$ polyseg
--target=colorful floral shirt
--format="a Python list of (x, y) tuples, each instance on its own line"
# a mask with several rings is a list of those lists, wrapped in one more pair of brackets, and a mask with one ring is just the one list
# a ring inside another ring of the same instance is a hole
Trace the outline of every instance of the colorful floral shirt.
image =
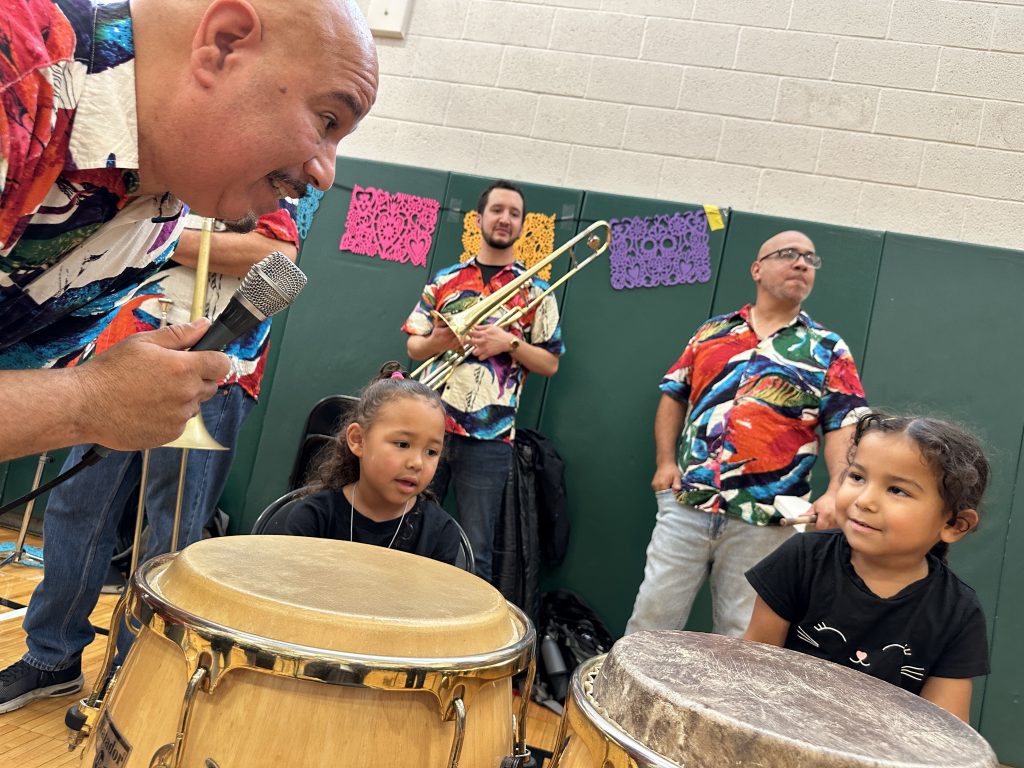
[[(455, 371), (441, 393), (447, 412), (447, 432), (472, 438), (511, 441), (514, 434), (514, 421), (527, 370), (517, 363), (509, 353), (501, 353), (482, 361), (471, 354)], [(429, 336), (434, 326), (432, 312), (436, 310), (447, 315), (468, 308), (481, 296), (486, 296), (510, 282), (527, 269), (518, 261), (499, 271), (485, 287), (481, 271), (474, 259), (441, 270), (424, 289), (421, 299), (401, 329), (411, 335)], [(534, 309), (506, 329), (529, 343), (559, 356), (564, 353), (557, 303), (550, 294)], [(535, 277), (528, 287), (516, 294), (505, 306), (524, 307), (550, 286)], [(496, 311), (488, 321), (496, 321), (501, 313)]]
[(825, 433), (853, 424), (866, 410), (867, 402), (852, 356), (842, 339), (801, 312), (793, 322), (766, 339), (760, 341), (749, 323), (750, 304), (738, 311), (710, 319), (701, 326), (660, 383), (661, 392), (688, 406), (687, 420), (679, 441), (678, 462), (683, 479), (679, 502), (710, 512), (723, 513), (760, 526), (779, 520), (773, 504), (777, 495), (810, 496), (810, 473), (819, 449), (818, 427)]
[[(159, 327), (162, 313), (160, 299), (166, 297), (172, 301), (167, 316), (168, 324), (188, 323), (190, 319), (196, 272), (193, 268), (169, 262), (164, 269), (144, 282), (133, 294), (94, 342), (88, 346), (74, 364), (100, 353), (130, 335)], [(269, 345), (268, 341), (272, 318), (268, 318), (254, 329), (231, 342), (224, 350), (229, 357), (231, 369), (220, 385), (239, 384), (252, 398), (258, 398)], [(265, 237), (299, 246), (298, 233), (294, 219), (295, 205), (282, 199), (279, 211), (259, 217), (255, 232)], [(215, 318), (226, 308), (232, 296), (242, 282), (241, 278), (210, 272), (207, 286), (204, 317)], [(196, 228), (201, 227), (201, 219), (190, 214), (188, 226)]]
[(0, 21), (0, 93), (4, 113), (0, 121), (0, 369), (30, 368), (64, 364), (99, 333), (136, 286), (168, 259), (183, 222), (183, 205), (173, 197), (138, 196), (138, 149), (133, 36), (128, 2), (94, 4), (86, 0), (7, 0)]

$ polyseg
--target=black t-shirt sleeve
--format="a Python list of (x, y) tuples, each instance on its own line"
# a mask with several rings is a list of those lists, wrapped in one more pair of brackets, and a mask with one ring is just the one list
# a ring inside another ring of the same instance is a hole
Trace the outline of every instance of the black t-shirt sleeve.
[(453, 520), (448, 517), (442, 524), (431, 558), (451, 565), (455, 565), (458, 557), (460, 545), (460, 536)]
[(458, 556), (460, 544), (460, 538), (456, 524), (449, 514), (437, 504), (427, 499), (420, 502), (423, 518), (423, 533), (417, 549), (417, 554), (422, 554), (432, 559), (452, 565), (456, 563)]
[(806, 608), (809, 573), (813, 572), (808, 567), (809, 545), (814, 543), (810, 537), (818, 535), (813, 533), (794, 534), (774, 551), (745, 573), (748, 581), (764, 602), (782, 619), (791, 622), (801, 617)]
[(960, 614), (959, 628), (952, 632), (941, 655), (929, 671), (929, 676), (948, 678), (965, 678), (981, 676), (990, 673), (986, 624), (982, 609), (975, 593), (968, 587), (961, 585), (964, 606)]

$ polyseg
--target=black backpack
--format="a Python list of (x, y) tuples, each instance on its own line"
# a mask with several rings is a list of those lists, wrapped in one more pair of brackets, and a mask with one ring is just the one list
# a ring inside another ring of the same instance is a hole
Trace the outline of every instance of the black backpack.
[(606, 625), (591, 607), (577, 594), (568, 590), (555, 590), (541, 595), (541, 618), (538, 628), (539, 658), (537, 668), (537, 679), (534, 689), (534, 698), (539, 702), (549, 706), (552, 701), (564, 704), (570, 675), (579, 664), (595, 656), (609, 652), (614, 641)]

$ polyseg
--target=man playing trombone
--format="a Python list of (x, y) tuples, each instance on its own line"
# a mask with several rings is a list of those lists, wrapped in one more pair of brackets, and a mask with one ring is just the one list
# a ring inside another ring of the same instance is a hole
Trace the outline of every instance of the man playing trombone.
[[(525, 215), (525, 197), (520, 187), (500, 179), (483, 191), (477, 205), (477, 220), (483, 238), (478, 256), (443, 269), (425, 286), (420, 300), (404, 324), (408, 354), (413, 360), (426, 360), (447, 351), (462, 352), (465, 346), (471, 350), (448, 378), (441, 394), (446, 407), (447, 446), (431, 487), (442, 501), (452, 482), (459, 517), (472, 545), (479, 577), (491, 581), (494, 533), (512, 458), (515, 417), (527, 371), (549, 377), (557, 373), (560, 355), (564, 352), (556, 300), (550, 293), (531, 311), (508, 325), (494, 323), (505, 310), (497, 309), (492, 317), (473, 327), (461, 340), (437, 315), (460, 312), (526, 272), (526, 266), (515, 260), (514, 246), (521, 233)], [(505, 309), (524, 307), (549, 286), (534, 277), (504, 305)]]

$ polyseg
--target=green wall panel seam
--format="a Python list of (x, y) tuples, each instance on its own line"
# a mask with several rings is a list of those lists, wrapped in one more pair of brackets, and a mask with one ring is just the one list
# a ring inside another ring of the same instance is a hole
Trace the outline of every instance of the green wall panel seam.
[[(562, 325), (562, 320), (567, 313), (570, 305), (569, 298), (571, 294), (571, 286), (573, 279), (571, 278), (564, 283), (562, 304), (559, 315), (559, 324)], [(579, 209), (576, 219), (576, 235), (584, 228), (583, 215), (586, 205), (588, 194), (585, 190), (580, 200)], [(550, 387), (545, 386), (541, 397), (537, 420), (538, 431), (544, 419)], [(557, 250), (562, 244), (556, 242), (553, 247)], [(606, 255), (610, 259), (610, 238), (609, 247)], [(557, 296), (557, 291), (551, 294)]]
[[(869, 321), (868, 322), (864, 340), (864, 347), (863, 358), (857, 366), (862, 382), (866, 375), (868, 354), (870, 346), (871, 332), (872, 325), (871, 318), (873, 317), (880, 287), (880, 280), (885, 254), (885, 248), (888, 235), (888, 231), (883, 231), (880, 246), (880, 250), (878, 262), (874, 279), (874, 289), (872, 296), (868, 314)], [(870, 397), (868, 400), (870, 406)]]

